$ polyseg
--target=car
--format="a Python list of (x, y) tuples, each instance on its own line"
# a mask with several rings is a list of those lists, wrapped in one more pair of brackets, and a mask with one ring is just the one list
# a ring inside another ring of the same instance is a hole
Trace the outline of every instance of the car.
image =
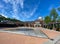
[(50, 30), (43, 28), (9, 28), (11, 29), (6, 29), (0, 30), (0, 44), (60, 44), (60, 32), (52, 30)]

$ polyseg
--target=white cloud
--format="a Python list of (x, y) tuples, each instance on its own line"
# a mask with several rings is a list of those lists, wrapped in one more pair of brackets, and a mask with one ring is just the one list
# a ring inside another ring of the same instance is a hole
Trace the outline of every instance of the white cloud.
[(29, 17), (28, 14), (27, 16), (28, 12), (23, 12), (19, 15), (23, 18), (29, 18)]
[(15, 15), (11, 16), (15, 19), (20, 19), (19, 16)]
[(3, 14), (0, 14), (3, 16), (7, 18), (7, 16)]
[(34, 8), (30, 14), (30, 16), (33, 16), (36, 11), (37, 10), (40, 3), (40, 1), (37, 6)]
[(42, 17), (37, 18), (40, 19), (42, 19)]
[(19, 0), (21, 1), (17, 1), (20, 3), (22, 9), (24, 5), (24, 0)]
[(0, 4), (0, 8), (3, 8), (2, 4), (1, 6)]
[(31, 17), (36, 11), (38, 7), (35, 7), (31, 13), (30, 12)]
[[(18, 7), (17, 4), (20, 4), (22, 9), (23, 8), (23, 0), (11, 0), (9, 1), (13, 5), (13, 16), (14, 18), (20, 19), (18, 18), (19, 16), (18, 16)], [(18, 17), (17, 17), (18, 16)]]
[(11, 0), (2, 0), (6, 3), (7, 3)]
[(22, 16), (26, 18), (31, 18), (29, 17), (33, 16), (37, 9), (37, 7), (36, 7), (30, 12), (24, 12), (23, 10), (22, 15)]
[(34, 14), (38, 8), (38, 7), (40, 3), (40, 2), (36, 5), (37, 6), (32, 9), (34, 10), (28, 11), (24, 11), (19, 15), (24, 18), (29, 18), (34, 15)]
[(13, 9), (16, 14), (17, 10), (17, 9), (15, 8)]
[(21, 6), (21, 8), (23, 8), (24, 2), (24, 0), (2, 0), (6, 3), (8, 3), (15, 4), (13, 3), (18, 4), (22, 5)]
[[(4, 0), (4, 2), (9, 3), (11, 3), (13, 6), (13, 16), (11, 17), (18, 19), (19, 19), (18, 13), (18, 9), (17, 4), (21, 4), (20, 5), (23, 10), (24, 4), (24, 0)], [(39, 2), (36, 7), (34, 7), (33, 11), (32, 9), (30, 13), (29, 11), (27, 12), (22, 11), (21, 16), (27, 18), (31, 18), (29, 17), (33, 16), (37, 9), (40, 3), (41, 2)]]

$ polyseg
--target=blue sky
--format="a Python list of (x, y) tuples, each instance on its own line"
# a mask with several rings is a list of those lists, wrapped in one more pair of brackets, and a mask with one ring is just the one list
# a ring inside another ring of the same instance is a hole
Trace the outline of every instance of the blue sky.
[(8, 17), (18, 19), (22, 21), (30, 21), (38, 19), (40, 17), (44, 17), (50, 14), (51, 9), (54, 7), (55, 8), (60, 7), (60, 0), (0, 0), (0, 14), (6, 17)]

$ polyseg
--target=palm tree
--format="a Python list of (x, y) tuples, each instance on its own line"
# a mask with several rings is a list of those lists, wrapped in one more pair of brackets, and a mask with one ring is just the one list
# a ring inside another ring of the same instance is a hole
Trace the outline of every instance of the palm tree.
[(60, 15), (57, 20), (59, 23), (60, 21)]
[(60, 11), (60, 7), (56, 8), (59, 10), (57, 11)]
[(55, 8), (54, 7), (51, 11), (50, 16), (53, 22), (55, 22), (58, 16), (58, 13), (57, 13)]
[[(60, 22), (60, 15), (58, 18), (58, 22)], [(57, 9), (60, 13), (60, 7), (59, 7)]]
[(49, 22), (51, 22), (51, 18), (48, 16), (46, 16), (44, 20), (47, 25)]

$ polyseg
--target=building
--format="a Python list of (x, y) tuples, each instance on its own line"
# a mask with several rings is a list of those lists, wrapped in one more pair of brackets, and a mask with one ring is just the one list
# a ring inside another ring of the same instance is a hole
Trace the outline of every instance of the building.
[(48, 28), (51, 29), (58, 31), (60, 31), (60, 22), (51, 22), (48, 24)]
[(30, 21), (24, 22), (24, 26), (31, 27), (42, 27), (44, 23), (45, 22), (41, 19), (38, 19), (34, 21)]

